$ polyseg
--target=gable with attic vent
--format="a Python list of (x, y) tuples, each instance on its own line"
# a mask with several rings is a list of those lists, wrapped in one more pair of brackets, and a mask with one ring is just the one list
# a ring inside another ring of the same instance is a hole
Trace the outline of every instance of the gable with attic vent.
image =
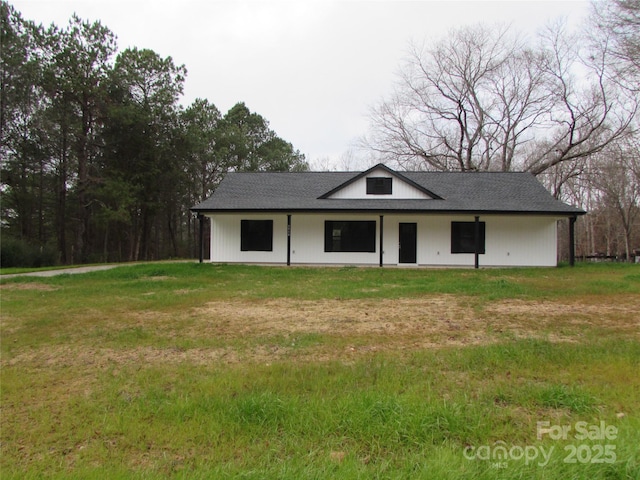
[(423, 200), (428, 199), (434, 199), (433, 195), (413, 184), (409, 180), (397, 175), (395, 175), (388, 170), (383, 168), (375, 168), (358, 177), (351, 181), (346, 183), (321, 198), (336, 199), (419, 199)]

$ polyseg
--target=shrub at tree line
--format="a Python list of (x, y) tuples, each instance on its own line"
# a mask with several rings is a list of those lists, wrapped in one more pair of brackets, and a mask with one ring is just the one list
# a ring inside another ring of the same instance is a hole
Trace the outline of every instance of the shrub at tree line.
[(0, 247), (0, 265), (4, 268), (21, 267), (36, 268), (55, 265), (59, 262), (58, 253), (54, 247), (48, 246), (43, 247), (32, 245), (14, 238), (3, 238)]

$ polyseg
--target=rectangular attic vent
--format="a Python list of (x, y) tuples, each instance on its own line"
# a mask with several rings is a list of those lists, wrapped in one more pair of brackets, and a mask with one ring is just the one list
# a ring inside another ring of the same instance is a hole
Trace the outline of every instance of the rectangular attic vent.
[(392, 194), (392, 177), (370, 177), (366, 179), (367, 189), (367, 194), (376, 195), (388, 195)]

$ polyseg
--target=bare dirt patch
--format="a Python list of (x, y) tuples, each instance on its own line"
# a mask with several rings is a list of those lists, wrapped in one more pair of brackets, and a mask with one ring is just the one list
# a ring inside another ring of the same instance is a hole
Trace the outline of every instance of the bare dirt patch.
[(220, 361), (231, 363), (237, 363), (237, 356), (233, 350), (228, 348), (210, 349), (197, 348), (185, 350), (174, 348), (159, 348), (144, 346), (122, 349), (91, 347), (72, 347), (65, 345), (51, 346), (44, 349), (31, 350), (17, 355), (4, 363), (8, 365), (28, 364), (32, 366), (48, 367), (75, 366), (103, 369), (114, 366), (124, 365), (190, 362), (194, 364), (206, 364)]
[(41, 283), (33, 282), (35, 283), (10, 283), (0, 284), (0, 290), (5, 290), (9, 291), (16, 290), (26, 290), (49, 291), (55, 291), (59, 289), (59, 287)]
[(198, 328), (209, 326), (225, 334), (258, 334), (268, 332), (307, 332), (357, 334), (383, 333), (391, 334), (415, 331), (426, 332), (439, 332), (460, 331), (470, 333), (485, 329), (499, 320), (506, 329), (511, 326), (528, 327), (532, 332), (537, 331), (541, 323), (553, 322), (560, 317), (594, 323), (622, 325), (636, 327), (640, 326), (640, 298), (623, 298), (613, 303), (600, 303), (509, 300), (494, 302), (475, 309), (470, 299), (447, 295), (425, 297), (378, 300), (336, 300), (302, 301), (287, 299), (256, 301), (236, 301), (212, 302), (194, 311), (193, 316), (199, 320)]
[(638, 336), (640, 335), (640, 298), (629, 296), (622, 296), (611, 299), (606, 303), (600, 303), (596, 300), (588, 298), (578, 302), (551, 302), (512, 300), (507, 300), (490, 304), (484, 307), (484, 313), (498, 323), (510, 324), (516, 322), (523, 324), (528, 322), (551, 327), (560, 325), (573, 326), (578, 329), (582, 327), (589, 327), (613, 329)]
[(147, 311), (133, 314), (126, 319), (95, 318), (101, 328), (112, 330), (142, 328), (164, 341), (165, 347), (145, 346), (95, 346), (95, 339), (79, 337), (73, 346), (54, 345), (14, 352), (10, 359), (2, 359), (5, 365), (26, 364), (37, 367), (62, 366), (80, 366), (103, 368), (115, 365), (139, 364), (187, 363), (198, 365), (216, 363), (267, 362), (295, 358), (302, 361), (335, 360), (349, 361), (359, 355), (385, 350), (408, 351), (419, 349), (494, 343), (509, 338), (541, 338), (556, 342), (577, 342), (589, 330), (609, 329), (627, 335), (640, 336), (640, 299), (633, 297), (621, 297), (605, 304), (596, 301), (572, 302), (507, 300), (483, 304), (474, 303), (473, 299), (450, 295), (437, 295), (403, 299), (311, 300), (280, 299), (216, 301), (177, 315), (161, 312)]
[(630, 315), (636, 316), (640, 311), (640, 299), (631, 298), (611, 303), (604, 304), (598, 303), (575, 302), (571, 303), (509, 300), (488, 305), (485, 309), (486, 312), (494, 314), (546, 316), (575, 315), (602, 317), (602, 316), (619, 315), (627, 316)]
[(194, 312), (195, 316), (201, 320), (198, 327), (202, 327), (203, 321), (218, 332), (233, 336), (248, 334), (260, 334), (277, 332), (286, 333), (298, 333), (374, 334), (378, 333), (391, 334), (417, 330), (460, 328), (474, 329), (477, 319), (470, 308), (461, 306), (454, 297), (441, 296), (419, 299), (375, 300), (335, 300), (303, 301), (288, 299), (281, 299), (249, 302), (241, 301), (212, 302)]

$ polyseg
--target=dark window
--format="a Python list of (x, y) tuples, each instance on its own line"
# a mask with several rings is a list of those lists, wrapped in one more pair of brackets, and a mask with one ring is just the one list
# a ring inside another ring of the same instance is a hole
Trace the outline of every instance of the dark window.
[(376, 221), (325, 221), (325, 252), (375, 252), (376, 238)]
[(273, 251), (273, 220), (241, 220), (241, 251)]
[[(475, 222), (451, 222), (451, 253), (475, 253)], [(479, 254), (485, 254), (485, 222), (479, 222)]]
[(372, 177), (367, 179), (367, 194), (379, 195), (384, 194), (392, 194), (392, 178), (382, 177)]

